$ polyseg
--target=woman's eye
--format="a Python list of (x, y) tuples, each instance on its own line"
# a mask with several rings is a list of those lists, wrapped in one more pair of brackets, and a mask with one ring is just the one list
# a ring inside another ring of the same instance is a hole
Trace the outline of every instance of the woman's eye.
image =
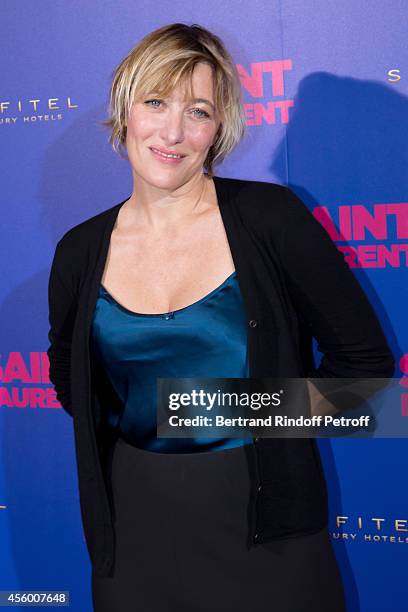
[[(146, 105), (150, 105), (148, 104), (152, 103), (156, 102), (161, 103), (161, 100), (157, 99), (151, 99), (153, 100), (147, 100), (145, 103)], [(157, 106), (156, 107), (157, 109)]]
[[(150, 105), (154, 108), (159, 108), (160, 105), (163, 101), (159, 99), (151, 99), (146, 101), (145, 102), (146, 105)], [(210, 116), (207, 112), (199, 108), (195, 108), (192, 112), (197, 113), (196, 116), (200, 118), (209, 118)]]
[(204, 111), (201, 109), (198, 108), (194, 109), (194, 112), (197, 111), (202, 114), (198, 115), (200, 117), (204, 117), (208, 118), (209, 116), (209, 114), (205, 111)]

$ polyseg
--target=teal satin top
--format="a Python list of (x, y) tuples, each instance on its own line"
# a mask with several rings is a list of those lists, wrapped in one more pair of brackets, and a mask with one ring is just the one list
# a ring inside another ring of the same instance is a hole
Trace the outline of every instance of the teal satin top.
[(224, 282), (204, 297), (190, 305), (172, 312), (157, 314), (136, 313), (124, 307), (101, 285), (93, 317), (91, 333), (91, 347), (102, 364), (123, 405), (122, 414), (108, 414), (108, 423), (113, 428), (118, 427), (120, 436), (134, 446), (155, 452), (168, 453), (215, 451), (252, 442), (252, 437), (240, 438), (156, 438), (156, 378), (219, 378), (236, 377), (245, 378), (249, 376), (247, 348), (247, 323), (235, 270)]

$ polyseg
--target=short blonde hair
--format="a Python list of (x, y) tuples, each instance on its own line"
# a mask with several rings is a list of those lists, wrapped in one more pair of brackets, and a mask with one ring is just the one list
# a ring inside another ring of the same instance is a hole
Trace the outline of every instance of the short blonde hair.
[(219, 37), (210, 32), (197, 24), (189, 25), (181, 23), (174, 23), (155, 30), (144, 37), (128, 54), (121, 62), (113, 73), (109, 99), (109, 118), (101, 123), (110, 130), (109, 141), (114, 151), (125, 157), (126, 127), (133, 101), (153, 91), (165, 97), (180, 83), (187, 81), (191, 93), (191, 80), (194, 68), (198, 62), (205, 62), (213, 68), (214, 96), (215, 107), (221, 122), (216, 137), (204, 163), (204, 167), (210, 177), (214, 175), (213, 166), (221, 162), (234, 149), (244, 136), (246, 124), (241, 99), (241, 87), (238, 72), (232, 59)]

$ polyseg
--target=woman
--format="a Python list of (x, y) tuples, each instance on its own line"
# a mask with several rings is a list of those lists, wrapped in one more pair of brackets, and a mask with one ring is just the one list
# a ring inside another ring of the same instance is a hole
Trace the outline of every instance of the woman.
[[(317, 447), (312, 439), (177, 439), (156, 437), (155, 383), (157, 378), (306, 376), (321, 377), (392, 377), (394, 360), (377, 318), (360, 286), (323, 228), (290, 189), (276, 184), (215, 177), (212, 170), (241, 140), (245, 131), (239, 80), (233, 61), (218, 37), (197, 25), (171, 24), (147, 35), (118, 66), (112, 83), (110, 129), (114, 150), (126, 149), (135, 184), (130, 198), (69, 230), (57, 244), (49, 284), (50, 324), (50, 375), (62, 406), (74, 419), (82, 518), (92, 565), (92, 593), (95, 612), (234, 611), (333, 612), (345, 610), (343, 588), (327, 529), (327, 501), (325, 483)], [(324, 355), (318, 368), (313, 367), (311, 337), (315, 336)], [(320, 397), (317, 389), (310, 386), (312, 402)]]

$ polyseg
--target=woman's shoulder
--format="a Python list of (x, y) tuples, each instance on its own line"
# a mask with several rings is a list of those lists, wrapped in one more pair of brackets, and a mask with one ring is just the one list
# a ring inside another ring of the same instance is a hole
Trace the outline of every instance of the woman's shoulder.
[(269, 181), (263, 181), (248, 179), (215, 176), (214, 180), (222, 187), (226, 186), (229, 192), (242, 198), (251, 197), (255, 194), (260, 196), (264, 195), (267, 199), (274, 195), (278, 199), (283, 197), (288, 188), (287, 186), (277, 183)]
[(89, 217), (68, 229), (61, 237), (58, 242), (61, 247), (68, 248), (79, 249), (83, 246), (87, 246), (100, 237), (106, 226), (117, 214), (119, 208), (126, 200), (125, 200), (96, 214)]
[(305, 204), (296, 194), (293, 189), (285, 185), (273, 182), (232, 178), (215, 177), (228, 191), (232, 205), (238, 208), (242, 218), (255, 224), (264, 227), (270, 222), (274, 228), (281, 227), (287, 223), (306, 214), (310, 214)]
[(106, 228), (109, 223), (113, 224), (119, 208), (126, 200), (123, 201), (84, 220), (68, 229), (57, 242), (53, 262), (53, 267), (57, 270), (61, 277), (68, 274), (70, 278), (75, 277), (79, 277), (89, 261), (98, 250), (98, 246), (103, 238)]

